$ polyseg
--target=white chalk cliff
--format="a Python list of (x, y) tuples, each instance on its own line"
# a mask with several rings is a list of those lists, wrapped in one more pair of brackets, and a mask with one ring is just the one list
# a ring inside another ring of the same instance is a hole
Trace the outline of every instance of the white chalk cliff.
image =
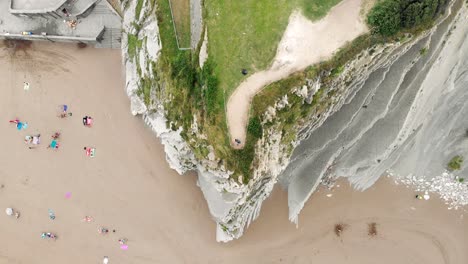
[[(297, 222), (300, 210), (320, 182), (341, 176), (346, 177), (359, 189), (365, 189), (390, 169), (403, 183), (417, 185), (424, 189), (444, 194), (454, 207), (468, 203), (468, 191), (466, 185), (453, 182), (452, 196), (446, 195), (449, 191), (435, 184), (442, 175), (452, 175), (443, 171), (448, 160), (455, 153), (467, 156), (468, 139), (464, 138), (468, 123), (465, 117), (468, 112), (468, 91), (462, 87), (468, 87), (468, 22), (466, 7), (457, 6), (452, 13), (448, 13), (432, 30), (418, 37), (412, 37), (403, 42), (371, 47), (346, 64), (342, 73), (334, 81), (330, 89), (335, 91), (332, 105), (322, 115), (312, 117), (303, 124), (297, 126), (298, 136), (293, 145), (295, 149), (291, 156), (290, 145), (281, 144), (282, 134), (274, 124), (265, 130), (255, 149), (257, 165), (253, 172), (252, 180), (247, 184), (240, 184), (229, 177), (233, 174), (219, 165), (217, 157), (211, 152), (205, 160), (197, 160), (193, 152), (180, 134), (182, 128), (171, 129), (165, 116), (164, 101), (171, 98), (163, 98), (154, 92), (151, 102), (146, 104), (137, 92), (143, 78), (153, 78), (153, 62), (158, 60), (161, 48), (157, 21), (154, 10), (148, 10), (150, 4), (145, 2), (139, 18), (135, 17), (136, 0), (123, 1), (124, 11), (123, 31), (137, 35), (142, 44), (133, 57), (127, 51), (127, 33), (123, 34), (122, 48), (126, 75), (126, 89), (131, 102), (132, 115), (140, 115), (162, 141), (169, 166), (181, 174), (193, 169), (198, 172), (198, 183), (208, 203), (210, 211), (217, 224), (217, 240), (225, 242), (241, 236), (246, 226), (259, 215), (262, 203), (267, 198), (278, 181), (288, 189), (290, 213), (290, 219)], [(264, 114), (264, 119), (275, 124), (277, 111), (288, 106), (288, 96), (300, 96), (306, 104), (320, 88), (320, 80), (305, 80), (305, 84), (293, 90), (274, 105)], [(202, 138), (195, 117), (191, 133)], [(427, 46), (427, 53), (419, 52)], [(459, 175), (468, 171), (464, 168)]]

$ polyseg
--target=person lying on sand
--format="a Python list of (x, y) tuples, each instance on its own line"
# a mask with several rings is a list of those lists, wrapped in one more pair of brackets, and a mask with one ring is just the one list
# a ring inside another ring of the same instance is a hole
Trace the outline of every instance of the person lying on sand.
[(17, 118), (13, 120), (8, 121), (11, 123), (17, 124), (16, 125), (16, 126), (18, 130), (25, 129), (26, 129), (28, 125), (27, 124), (26, 122), (22, 122)]
[(98, 229), (98, 233), (103, 234), (104, 235), (108, 233), (110, 231), (108, 229), (103, 227), (99, 227)]
[(15, 217), (17, 220), (20, 216), (20, 212), (12, 208), (6, 208), (6, 214), (9, 216), (15, 216)]
[(71, 117), (72, 115), (72, 113), (62, 113), (57, 116), (60, 118), (65, 118), (69, 116)]
[(95, 155), (95, 148), (89, 147), (84, 147), (84, 148), (86, 155), (86, 156), (90, 157), (94, 157)]
[(60, 137), (60, 133), (59, 132), (56, 132), (52, 135), (52, 139), (58, 139)]
[(89, 127), (91, 127), (93, 122), (93, 121), (92, 117), (88, 116), (84, 116), (86, 117), (83, 117), (83, 125)]
[(49, 232), (44, 232), (41, 234), (41, 238), (46, 239), (50, 239), (54, 240), (58, 237), (54, 234)]
[(53, 139), (47, 148), (57, 149), (59, 148), (59, 144), (57, 140), (55, 139)]
[(61, 113), (57, 116), (60, 118), (65, 118), (69, 116), (73, 116), (72, 115), (71, 111), (70, 113), (66, 112), (68, 111), (68, 106), (66, 105), (61, 105), (60, 107)]
[(94, 219), (90, 216), (85, 216), (82, 221), (87, 222), (92, 222), (93, 220)]
[[(27, 144), (31, 144), (36, 145), (40, 144), (40, 134), (36, 134), (38, 135), (28, 136), (30, 135), (25, 136), (25, 143)], [(29, 146), (29, 149), (31, 149), (35, 148), (35, 146)]]

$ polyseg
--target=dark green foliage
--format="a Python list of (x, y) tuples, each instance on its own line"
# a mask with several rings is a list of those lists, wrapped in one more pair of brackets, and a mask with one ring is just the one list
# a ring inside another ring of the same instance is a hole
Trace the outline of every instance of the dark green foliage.
[(173, 79), (177, 79), (185, 84), (191, 86), (193, 83), (195, 79), (195, 74), (196, 70), (192, 66), (190, 54), (189, 52), (179, 52), (176, 56), (174, 60), (171, 65), (172, 67), (172, 71), (171, 71)]
[(253, 162), (255, 154), (255, 143), (257, 142), (253, 142), (253, 138), (247, 138), (247, 140), (246, 144), (243, 149), (237, 150), (232, 150), (232, 154), (231, 159), (233, 160), (228, 160), (229, 163), (233, 163), (232, 166), (239, 169), (243, 176), (243, 181), (244, 183), (248, 183), (249, 178), (251, 171), (251, 166)]
[(214, 72), (215, 67), (213, 61), (209, 58), (205, 63), (203, 68), (201, 71), (201, 75), (200, 82), (202, 86), (205, 89), (204, 96), (205, 105), (207, 114), (210, 115), (215, 114), (219, 109), (220, 104), (218, 103), (222, 94), (220, 92), (218, 79)]
[(377, 3), (368, 14), (368, 23), (373, 29), (376, 33), (387, 36), (397, 33), (401, 26), (400, 5), (398, 0), (384, 0)]
[(259, 117), (258, 116), (254, 116), (256, 117), (250, 118), (248, 126), (248, 133), (252, 134), (254, 137), (258, 139), (261, 138), (263, 133), (262, 128), (261, 122)]
[(368, 23), (372, 28), (374, 32), (384, 36), (391, 36), (403, 29), (409, 29), (430, 23), (446, 4), (446, 0), (381, 0), (371, 10), (368, 15)]
[(463, 162), (463, 157), (459, 155), (457, 155), (452, 158), (447, 165), (447, 167), (450, 171), (459, 170), (460, 170)]

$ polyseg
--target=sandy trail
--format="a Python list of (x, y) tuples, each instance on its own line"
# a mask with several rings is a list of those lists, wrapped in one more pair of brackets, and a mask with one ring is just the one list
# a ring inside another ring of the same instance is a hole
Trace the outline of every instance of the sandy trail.
[[(324, 189), (315, 193), (301, 214), (298, 230), (288, 221), (287, 198), (283, 191), (277, 189), (266, 202), (261, 216), (248, 230), (243, 238), (228, 244), (215, 243), (215, 224), (211, 221), (208, 209), (193, 175), (179, 176), (167, 166), (162, 146), (140, 119), (129, 114), (129, 101), (125, 94), (119, 51), (85, 49), (55, 44), (35, 43), (31, 49), (11, 57), (7, 51), (0, 47), (0, 121), (0, 145), (5, 150), (0, 153), (0, 209), (10, 206), (19, 209), (23, 216), (17, 221), (0, 213), (2, 236), (0, 243), (0, 263), (101, 263), (104, 254), (110, 257), (110, 264), (123, 263), (149, 264), (160, 263), (349, 263), (405, 263), (450, 264), (467, 263), (468, 221), (461, 211), (448, 211), (439, 200), (420, 201), (413, 198), (414, 193), (403, 187), (397, 187), (386, 181), (380, 181), (368, 191), (362, 193), (353, 191), (344, 184), (328, 198)], [(42, 133), (43, 141), (41, 148), (29, 150), (22, 140), (25, 134)], [(56, 130), (62, 132), (62, 148), (56, 152), (45, 148), (50, 136)], [(68, 102), (73, 117), (61, 121), (55, 116), (57, 105)], [(30, 123), (25, 131), (18, 131), (7, 121), (16, 116)], [(333, 233), (333, 223), (345, 222), (349, 227), (339, 240)], [(369, 221), (377, 221), (379, 235), (372, 239), (367, 236), (366, 226)], [(86, 145), (96, 146), (98, 155), (93, 159), (87, 158), (81, 148)], [(81, 125), (81, 117), (86, 114), (95, 117), (95, 126), (87, 129)], [(44, 231), (56, 232), (59, 237), (56, 242), (41, 240), (40, 233)], [(129, 251), (120, 250), (117, 240), (122, 237), (128, 238)], [(101, 225), (117, 232), (102, 236), (96, 230)], [(94, 223), (85, 223), (80, 220), (86, 215), (94, 216)], [(47, 209), (53, 209), (57, 215), (54, 221), (48, 218)], [(26, 92), (22, 89), (24, 80), (31, 83), (31, 90)], [(70, 199), (64, 198), (67, 192), (73, 193)]]
[[(246, 129), (248, 121), (250, 105), (253, 98), (262, 88), (274, 82), (285, 78), (294, 72), (302, 70), (308, 66), (331, 57), (336, 50), (347, 42), (352, 40), (367, 31), (367, 27), (361, 17), (361, 0), (344, 0), (339, 4), (332, 8), (326, 17), (314, 23), (307, 19), (299, 12), (295, 12), (291, 15), (288, 26), (278, 47), (277, 53), (270, 69), (258, 72), (248, 77), (245, 81), (240, 84), (229, 98), (227, 108), (227, 119), (232, 145), (235, 148), (243, 148), (246, 136)], [(236, 144), (235, 139), (239, 139), (242, 143)]]

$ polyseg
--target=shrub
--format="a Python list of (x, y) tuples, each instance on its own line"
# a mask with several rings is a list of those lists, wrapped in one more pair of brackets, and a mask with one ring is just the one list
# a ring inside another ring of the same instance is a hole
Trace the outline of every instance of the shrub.
[(420, 50), (420, 55), (423, 56), (427, 53), (428, 50), (427, 47), (425, 47)]
[(400, 6), (399, 1), (395, 0), (384, 0), (377, 3), (371, 10), (368, 15), (368, 23), (373, 29), (377, 33), (385, 36), (389, 36), (397, 33), (400, 29), (400, 23), (401, 19), (400, 12)]
[(260, 119), (257, 115), (249, 120), (248, 129), (247, 128), (248, 133), (249, 133), (257, 139), (261, 138), (262, 136), (263, 130), (262, 132), (262, 127)]
[(440, 13), (446, 3), (446, 0), (381, 0), (372, 8), (367, 17), (367, 22), (372, 28), (374, 32), (384, 36), (389, 36), (393, 35), (402, 29), (408, 29), (431, 23), (438, 13)]
[(463, 157), (459, 155), (457, 155), (452, 158), (447, 165), (447, 168), (451, 171), (460, 170), (463, 162)]
[(210, 115), (215, 114), (219, 108), (220, 104), (218, 104), (218, 100), (221, 93), (219, 91), (219, 84), (218, 79), (214, 72), (214, 64), (209, 58), (205, 63), (203, 68), (201, 72), (200, 82), (205, 89), (204, 98), (206, 109), (207, 114)]

